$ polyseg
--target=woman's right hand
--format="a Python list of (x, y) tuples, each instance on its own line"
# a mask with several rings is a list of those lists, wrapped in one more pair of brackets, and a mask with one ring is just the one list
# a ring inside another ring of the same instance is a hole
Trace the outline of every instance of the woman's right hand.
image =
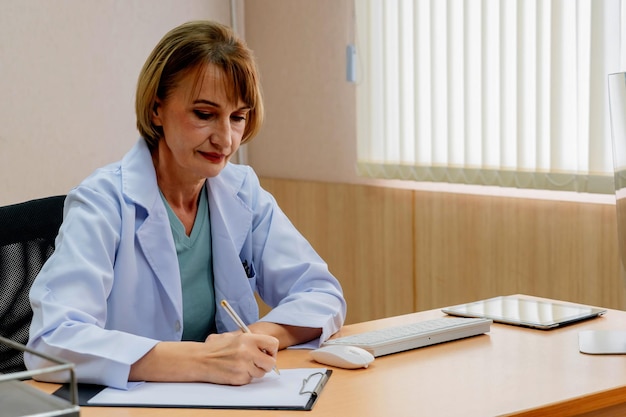
[(211, 382), (234, 385), (241, 385), (249, 383), (254, 378), (260, 378), (266, 373), (271, 371), (276, 364), (276, 357), (279, 345), (278, 339), (266, 335), (237, 332), (209, 335), (205, 342), (207, 349), (201, 356), (207, 369), (211, 370)]
[(237, 331), (220, 334), (210, 334), (204, 343), (194, 342), (159, 342), (150, 351), (131, 366), (129, 380), (133, 381), (188, 382), (207, 382), (232, 385), (244, 385), (272, 370), (275, 365), (279, 342), (275, 337), (260, 334), (244, 333)]

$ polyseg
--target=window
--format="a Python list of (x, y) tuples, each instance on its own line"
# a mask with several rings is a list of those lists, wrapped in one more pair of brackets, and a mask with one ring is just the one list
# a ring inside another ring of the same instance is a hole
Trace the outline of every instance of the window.
[(378, 178), (414, 180), (602, 193), (613, 193), (611, 137), (608, 106), (607, 74), (626, 70), (624, 46), (619, 40), (626, 38), (624, 11), (619, 0), (355, 0), (356, 31), (359, 66), (357, 97), (358, 169), (360, 175)]

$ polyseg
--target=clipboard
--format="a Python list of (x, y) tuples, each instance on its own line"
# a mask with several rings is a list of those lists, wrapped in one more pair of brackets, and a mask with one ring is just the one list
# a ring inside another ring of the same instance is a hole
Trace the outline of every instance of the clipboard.
[[(299, 368), (297, 369), (281, 369), (281, 376), (268, 373), (263, 378), (255, 379), (249, 384), (241, 386), (234, 386), (205, 383), (172, 383), (150, 382), (140, 383), (127, 390), (120, 390), (99, 385), (85, 384), (78, 384), (78, 398), (80, 406), (115, 407), (178, 408), (235, 409), (280, 410), (294, 410), (311, 411), (333, 371), (325, 368)], [(69, 398), (69, 385), (65, 384), (53, 394), (62, 398)]]

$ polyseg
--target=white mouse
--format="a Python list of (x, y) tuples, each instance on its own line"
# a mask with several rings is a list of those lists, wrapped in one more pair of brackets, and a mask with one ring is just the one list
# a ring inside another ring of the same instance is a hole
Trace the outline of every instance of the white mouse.
[(359, 347), (343, 345), (327, 345), (312, 351), (311, 350), (311, 355), (315, 361), (323, 364), (347, 369), (366, 368), (375, 359), (373, 355), (366, 350)]

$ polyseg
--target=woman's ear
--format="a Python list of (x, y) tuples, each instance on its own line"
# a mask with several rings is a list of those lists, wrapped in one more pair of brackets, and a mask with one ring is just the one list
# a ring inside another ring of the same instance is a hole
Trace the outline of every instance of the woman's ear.
[(156, 99), (154, 105), (153, 104), (152, 119), (152, 123), (156, 126), (162, 126), (162, 122), (159, 114), (159, 110), (161, 105), (160, 99)]

